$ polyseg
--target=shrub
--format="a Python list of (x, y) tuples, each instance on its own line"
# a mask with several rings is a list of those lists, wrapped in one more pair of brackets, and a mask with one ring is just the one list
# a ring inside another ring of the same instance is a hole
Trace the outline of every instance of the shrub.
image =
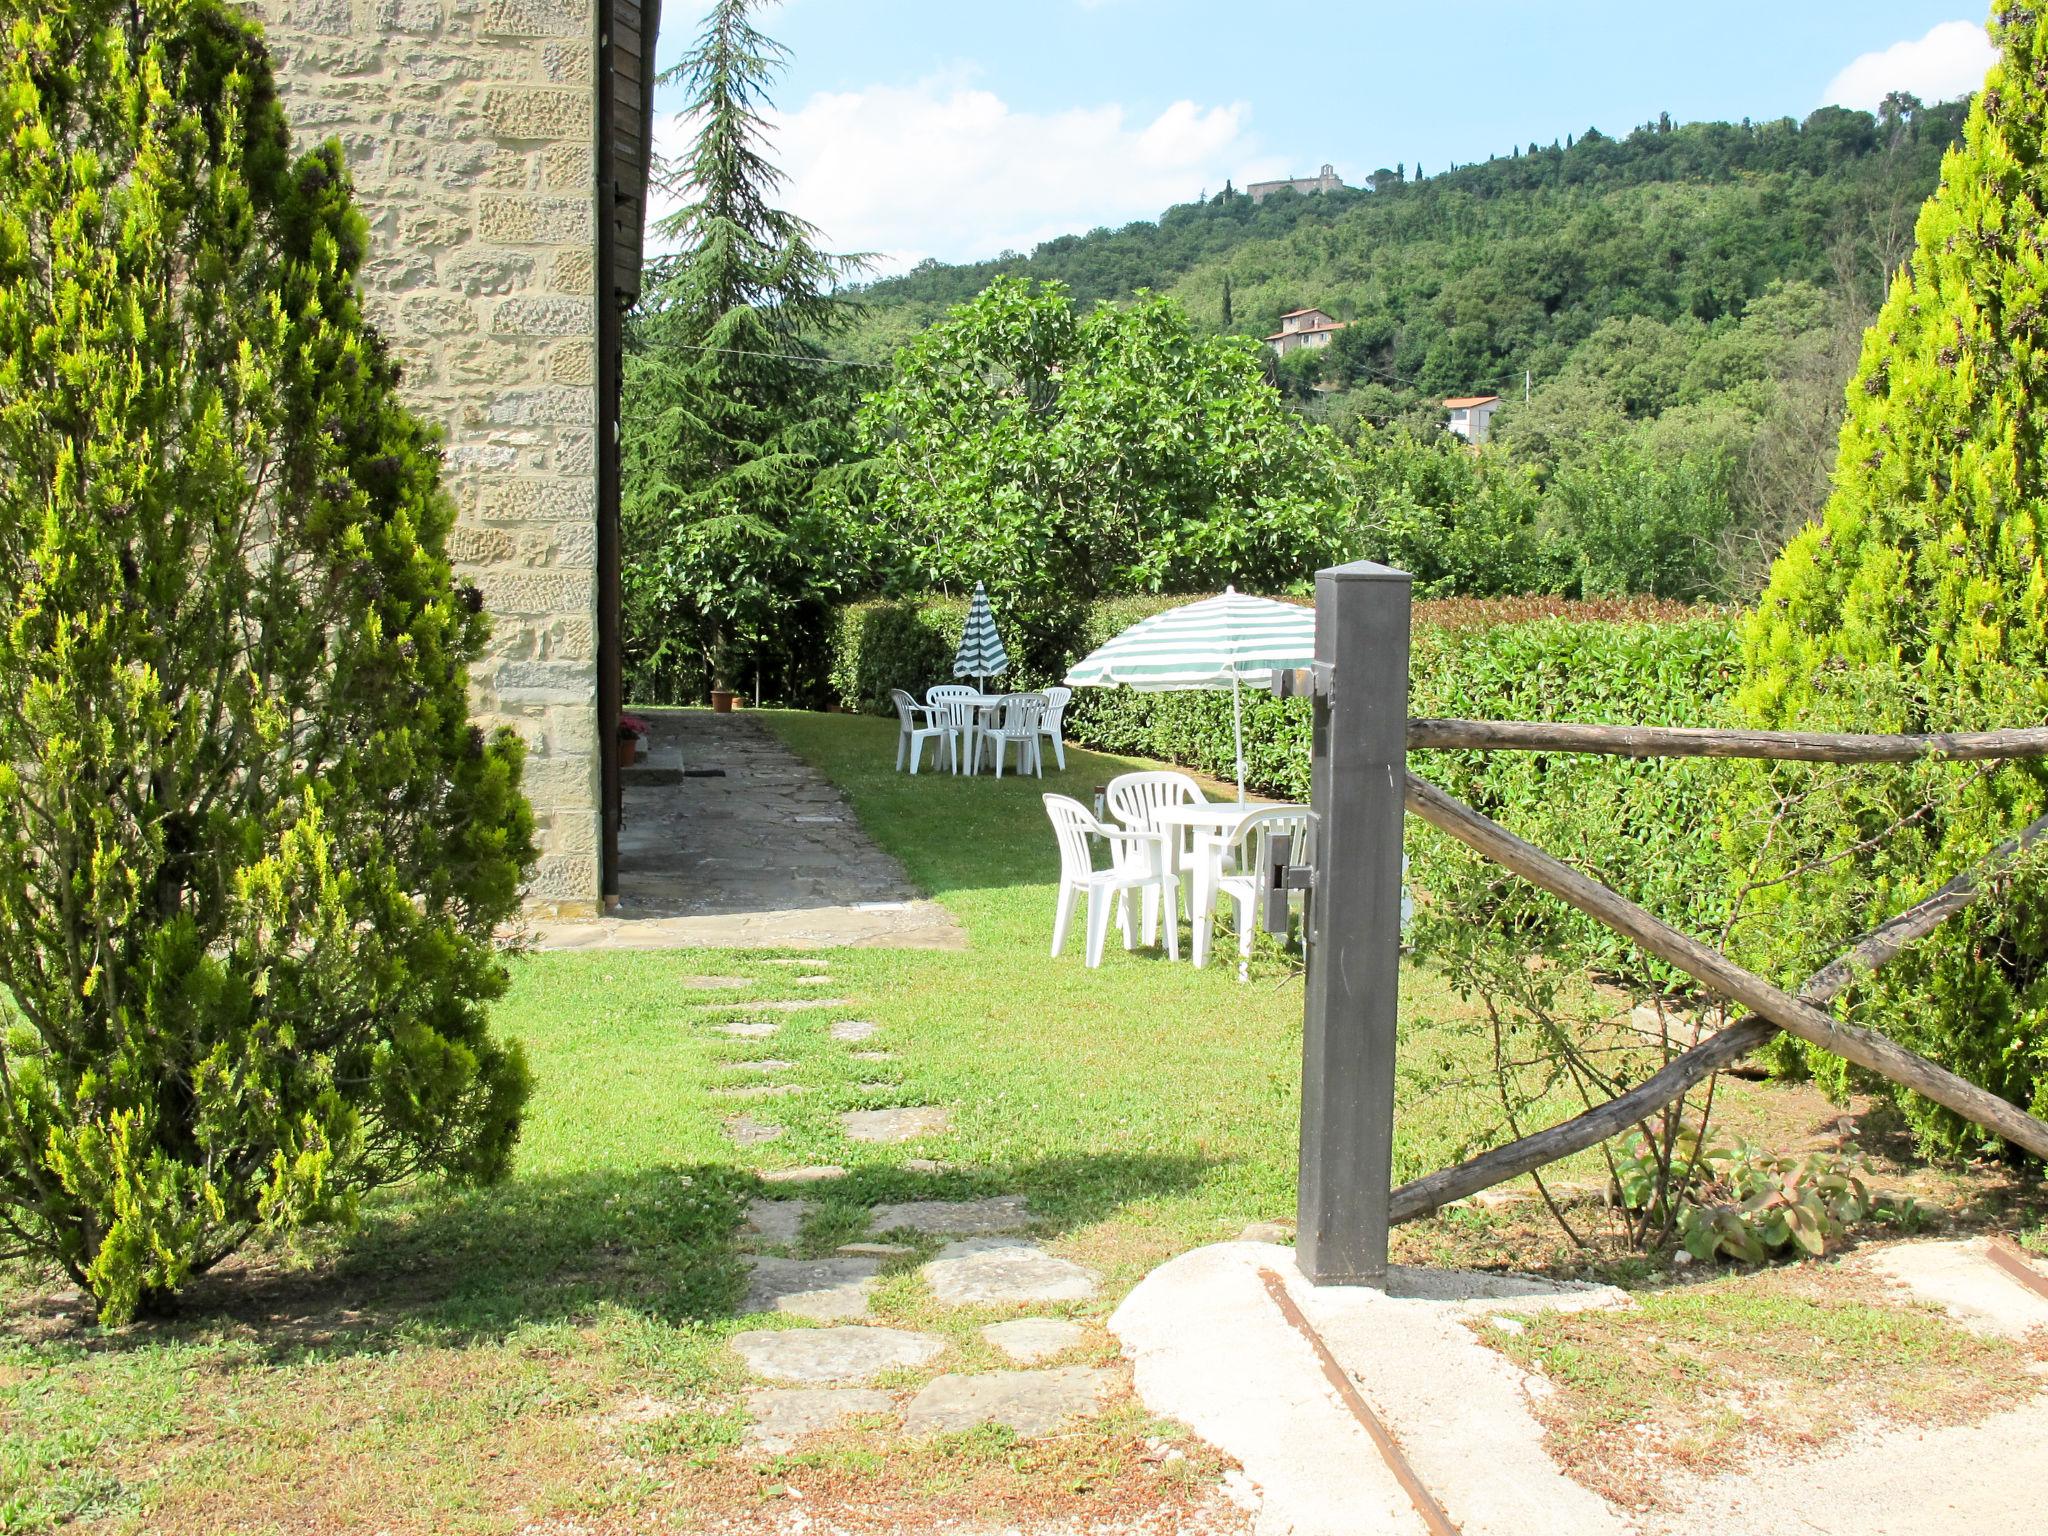
[[(2037, 725), (2048, 716), (2048, 461), (2041, 448), (2039, 353), (2048, 285), (2039, 257), (2048, 233), (2044, 122), (2048, 98), (2048, 13), (2013, 6), (1993, 18), (1999, 54), (1918, 224), (1916, 249), (1866, 338), (1840, 441), (1835, 487), (1822, 519), (1789, 542), (1744, 633), (1743, 718), (1756, 725), (1889, 732)], [(1773, 881), (1753, 895), (1748, 949), (1795, 978), (1877, 920), (1918, 900), (2040, 811), (2048, 792), (2048, 768), (2033, 762), (1986, 772), (1944, 764), (1878, 771), (1776, 769), (1749, 774), (1737, 828), (1746, 882)], [(1844, 998), (1867, 1022), (2037, 1114), (2048, 1110), (2048, 884), (2036, 866)], [(1960, 1150), (1981, 1143), (1981, 1134), (1911, 1095), (1899, 1099), (1924, 1145)], [(1847, 1088), (1846, 1068), (1823, 1052), (1807, 1054), (1834, 1089)]]
[(518, 1049), (489, 1035), (483, 1007), (506, 983), (492, 938), (534, 855), (515, 738), (487, 741), (467, 720), (466, 668), (488, 631), (477, 591), (453, 583), (443, 543), (452, 519), (433, 434), (397, 402), (398, 367), (360, 310), (355, 282), (368, 237), (336, 142), (294, 161), (259, 33), (214, 0), (48, 7), (7, 0), (0, 94), (0, 560), (10, 574), (0, 608), (0, 980), (7, 1002), (0, 1080), (0, 1226), (90, 1290), (104, 1320), (118, 1320), (222, 1258), (255, 1232), (351, 1219), (362, 1191), (430, 1169), (485, 1180), (505, 1170), (529, 1081)]

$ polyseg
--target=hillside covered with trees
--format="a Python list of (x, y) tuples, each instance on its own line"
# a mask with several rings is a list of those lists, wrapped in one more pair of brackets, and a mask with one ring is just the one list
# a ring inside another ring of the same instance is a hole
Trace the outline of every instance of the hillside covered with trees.
[(1030, 253), (957, 266), (932, 262), (864, 289), (868, 318), (841, 346), (842, 355), (884, 361), (894, 346), (1004, 275), (1062, 282), (1075, 302), (1126, 301), (1141, 287), (1180, 298), (1198, 323), (1219, 332), (1265, 337), (1287, 310), (1313, 304), (1349, 324), (1318, 382), (1359, 390), (1370, 413), (1384, 418), (1422, 400), (1488, 389), (1519, 392), (1525, 369), (1540, 383), (1564, 373), (1575, 351), (1611, 322), (1647, 319), (1666, 325), (1726, 326), (1778, 282), (1845, 292), (1866, 310), (1880, 300), (1883, 278), (1911, 249), (1913, 215), (1937, 183), (1942, 153), (1959, 135), (1966, 103), (1927, 106), (1900, 94), (1876, 115), (1829, 106), (1800, 122), (1649, 124), (1618, 140), (1591, 129), (1582, 136), (1427, 176), (1403, 166), (1373, 174), (1370, 186), (1308, 196), (1284, 190), (1258, 202), (1232, 188), (1165, 212), (1159, 220), (1048, 240)]

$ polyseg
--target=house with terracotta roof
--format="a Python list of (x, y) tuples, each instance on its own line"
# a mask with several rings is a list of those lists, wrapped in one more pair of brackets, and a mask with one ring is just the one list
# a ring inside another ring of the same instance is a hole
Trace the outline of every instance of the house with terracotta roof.
[(1328, 345), (1336, 331), (1344, 328), (1344, 324), (1320, 309), (1304, 308), (1286, 313), (1281, 318), (1281, 330), (1264, 338), (1281, 357), (1298, 348), (1319, 348)]
[(1489, 435), (1491, 417), (1501, 402), (1498, 395), (1455, 397), (1444, 400), (1443, 404), (1450, 412), (1448, 430), (1471, 444), (1477, 445), (1486, 441)]

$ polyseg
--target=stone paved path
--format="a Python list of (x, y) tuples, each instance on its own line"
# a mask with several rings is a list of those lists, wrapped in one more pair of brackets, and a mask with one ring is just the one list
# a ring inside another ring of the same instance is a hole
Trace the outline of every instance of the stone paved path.
[(535, 923), (530, 934), (538, 949), (649, 949), (699, 947), (848, 947), (964, 948), (966, 936), (944, 908), (917, 895), (900, 866), (865, 835), (837, 790), (744, 711), (722, 716), (699, 710), (642, 711), (654, 729), (646, 765), (624, 769), (620, 907), (605, 919)]

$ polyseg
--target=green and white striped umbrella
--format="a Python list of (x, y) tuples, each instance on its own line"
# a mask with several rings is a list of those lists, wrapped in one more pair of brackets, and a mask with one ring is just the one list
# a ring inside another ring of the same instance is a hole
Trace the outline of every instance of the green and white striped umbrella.
[(953, 666), (955, 678), (971, 676), (981, 680), (1008, 670), (1009, 659), (1002, 645), (983, 584), (977, 581)]
[(1227, 591), (1223, 594), (1162, 612), (1133, 625), (1073, 666), (1065, 680), (1070, 686), (1126, 686), (1145, 691), (1191, 691), (1226, 688), (1232, 689), (1239, 799), (1244, 799), (1241, 687), (1268, 687), (1274, 672), (1310, 668), (1314, 659), (1315, 619), (1314, 609)]

